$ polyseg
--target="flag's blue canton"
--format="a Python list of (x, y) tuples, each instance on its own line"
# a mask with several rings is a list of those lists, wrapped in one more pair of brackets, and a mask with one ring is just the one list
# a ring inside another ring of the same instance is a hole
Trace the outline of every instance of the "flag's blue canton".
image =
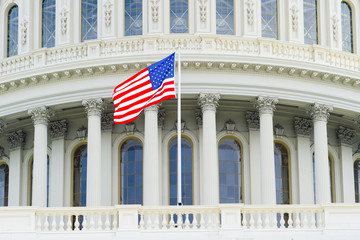
[(149, 75), (151, 82), (153, 91), (159, 88), (164, 80), (165, 79), (174, 77), (175, 54), (176, 53), (174, 53), (172, 54), (166, 58), (148, 67)]

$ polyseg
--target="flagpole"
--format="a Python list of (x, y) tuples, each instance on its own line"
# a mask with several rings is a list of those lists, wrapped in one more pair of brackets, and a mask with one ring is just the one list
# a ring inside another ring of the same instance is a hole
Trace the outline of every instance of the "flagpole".
[(178, 95), (177, 116), (177, 145), (177, 194), (177, 205), (180, 206), (182, 205), (182, 194), (181, 169), (181, 62), (180, 53), (181, 47), (181, 43), (179, 40), (178, 49)]

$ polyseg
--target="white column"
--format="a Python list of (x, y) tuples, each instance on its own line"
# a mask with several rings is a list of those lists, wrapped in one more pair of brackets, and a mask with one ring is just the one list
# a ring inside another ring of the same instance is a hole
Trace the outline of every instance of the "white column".
[(10, 146), (10, 150), (9, 173), (9, 185), (8, 206), (20, 206), (21, 186), (21, 168), (22, 152), (22, 148), (25, 142), (26, 134), (21, 130), (17, 130), (19, 131), (11, 132), (8, 136), (8, 142)]
[(101, 114), (104, 108), (104, 103), (102, 99), (98, 98), (94, 98), (92, 99), (86, 99), (82, 101), (83, 106), (85, 106), (85, 111), (87, 112), (88, 120), (88, 133), (87, 156), (87, 169), (86, 202), (86, 206), (101, 206), (101, 170), (102, 166), (101, 161)]
[(160, 176), (159, 168), (160, 162), (158, 150), (158, 117), (159, 103), (148, 107), (144, 109), (145, 117), (144, 147), (144, 151), (143, 168), (144, 169), (143, 176), (143, 205), (148, 206), (155, 206), (160, 205), (160, 181), (159, 174)]
[(50, 136), (52, 141), (51, 146), (52, 152), (49, 164), (50, 164), (49, 175), (49, 207), (64, 207), (64, 173), (65, 151), (65, 142), (64, 138), (67, 131), (68, 125), (66, 120), (62, 120), (58, 121), (50, 122), (49, 127)]
[(32, 204), (33, 206), (46, 207), (47, 205), (47, 157), (48, 135), (47, 128), (50, 115), (49, 109), (45, 106), (41, 106), (29, 110), (27, 114), (31, 115), (34, 125), (34, 154), (33, 171)]
[(355, 203), (355, 195), (354, 176), (353, 171), (354, 173), (354, 164), (352, 154), (352, 145), (356, 132), (354, 129), (347, 128), (340, 125), (336, 132), (337, 133), (337, 137), (340, 142), (340, 149), (341, 177), (342, 197), (341, 202), (348, 203)]
[(163, 163), (162, 159), (167, 159), (167, 157), (162, 155), (162, 139), (164, 123), (165, 118), (166, 114), (165, 109), (159, 109), (158, 114), (158, 144), (159, 164), (159, 182), (159, 197), (160, 205), (167, 205), (167, 197), (168, 196), (164, 197), (165, 188), (167, 188), (167, 181), (163, 183), (161, 181), (163, 178), (164, 171), (163, 170)]
[(214, 205), (219, 204), (219, 183), (218, 160), (218, 148), (216, 138), (216, 109), (220, 98), (220, 94), (208, 93), (200, 93), (198, 100), (198, 102), (202, 109), (203, 120), (202, 151), (202, 160), (201, 173), (200, 186), (203, 188), (202, 193), (203, 194), (200, 198), (200, 203), (203, 205)]
[(261, 176), (260, 153), (259, 149), (260, 143), (260, 121), (258, 112), (254, 112), (248, 111), (250, 112), (246, 112), (246, 119), (249, 130), (249, 135), (250, 157), (250, 184), (251, 200), (251, 204), (261, 204)]
[(294, 127), (296, 135), (297, 135), (296, 140), (297, 156), (298, 172), (299, 194), (299, 204), (314, 204), (313, 175), (313, 169), (311, 153), (310, 148), (310, 140), (311, 120), (306, 118), (294, 117)]
[(202, 111), (200, 108), (196, 109), (195, 110), (195, 118), (198, 126), (199, 146), (199, 164), (198, 171), (194, 173), (197, 174), (199, 176), (198, 185), (199, 185), (197, 193), (196, 190), (194, 194), (196, 197), (197, 195), (197, 200), (195, 197), (195, 204), (201, 204), (201, 200), (203, 197), (204, 196), (203, 191), (204, 189), (202, 185), (201, 187), (202, 177), (202, 171), (204, 164), (205, 164), (202, 156), (203, 152), (203, 122)]
[(111, 206), (112, 204), (112, 146), (112, 139), (113, 117), (113, 113), (108, 114), (103, 114), (101, 120), (101, 176), (102, 180), (101, 181), (101, 196), (102, 194), (101, 205), (104, 206)]
[(260, 145), (261, 181), (261, 196), (263, 204), (276, 204), (276, 197), (275, 174), (274, 151), (273, 126), (273, 112), (275, 109), (275, 105), (278, 101), (277, 98), (265, 96), (259, 96), (256, 101), (256, 107), (259, 111), (260, 123)]
[(325, 203), (330, 203), (331, 201), (330, 181), (329, 174), (328, 151), (327, 130), (327, 121), (330, 111), (332, 111), (332, 107), (327, 105), (315, 103), (310, 106), (309, 114), (313, 120), (314, 130), (314, 143), (315, 165), (315, 187), (316, 203), (321, 204)]

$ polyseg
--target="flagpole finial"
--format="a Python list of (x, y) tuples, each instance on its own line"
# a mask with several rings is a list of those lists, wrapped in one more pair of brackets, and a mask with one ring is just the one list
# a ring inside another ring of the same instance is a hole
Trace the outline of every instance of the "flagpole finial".
[(181, 40), (179, 40), (178, 43), (179, 47), (181, 47)]

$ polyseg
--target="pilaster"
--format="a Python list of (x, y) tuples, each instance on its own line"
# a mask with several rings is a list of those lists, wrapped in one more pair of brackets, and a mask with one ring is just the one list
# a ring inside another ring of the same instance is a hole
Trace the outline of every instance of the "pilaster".
[(49, 177), (49, 207), (64, 207), (64, 183), (65, 165), (64, 167), (65, 161), (65, 138), (68, 128), (68, 124), (67, 120), (63, 119), (63, 120), (54, 121), (49, 123), (49, 129), (51, 140), (52, 157), (49, 172), (50, 176)]
[(112, 204), (112, 175), (112, 139), (113, 117), (113, 113), (109, 113), (107, 114), (102, 114), (101, 119), (101, 197), (102, 195), (101, 204), (103, 206), (111, 206)]
[(8, 202), (8, 206), (20, 206), (21, 196), (21, 170), (22, 166), (21, 161), (23, 156), (22, 149), (25, 143), (26, 133), (22, 130), (18, 130), (8, 134), (7, 140), (10, 147), (9, 175), (9, 189)]
[(296, 140), (298, 171), (299, 195), (299, 204), (314, 204), (313, 178), (308, 176), (312, 176), (313, 168), (310, 147), (310, 141), (311, 121), (310, 119), (299, 117), (294, 117), (293, 123), (296, 136)]
[(352, 144), (355, 137), (355, 130), (353, 129), (347, 128), (343, 126), (339, 126), (339, 127), (336, 131), (337, 139), (339, 140), (340, 144), (341, 177), (342, 197), (342, 202), (347, 203), (355, 203), (355, 197), (354, 174), (351, 173), (354, 171), (354, 166), (352, 154)]

